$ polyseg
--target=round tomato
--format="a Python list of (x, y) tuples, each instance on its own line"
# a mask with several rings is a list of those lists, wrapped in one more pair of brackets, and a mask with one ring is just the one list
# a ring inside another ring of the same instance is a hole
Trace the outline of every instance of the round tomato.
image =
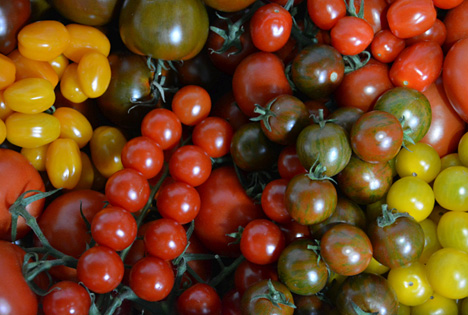
[(377, 60), (384, 63), (390, 63), (394, 61), (400, 53), (404, 49), (406, 44), (404, 40), (395, 36), (390, 30), (386, 29), (380, 31), (376, 33), (370, 47), (371, 49), (372, 56)]
[(456, 248), (468, 252), (468, 213), (464, 212), (453, 211), (449, 211), (442, 216), (437, 226), (437, 236), (441, 246), (445, 248)]
[(396, 171), (400, 177), (412, 176), (416, 176), (429, 183), (433, 181), (439, 173), (441, 168), (441, 163), (440, 158), (436, 150), (429, 145), (423, 142), (420, 142), (408, 145), (399, 152), (395, 160), (395, 165)]
[(435, 199), (440, 206), (449, 210), (460, 211), (468, 211), (468, 168), (464, 166), (454, 166), (445, 169), (438, 174), (433, 183), (433, 188)]
[(308, 0), (307, 5), (308, 13), (311, 19), (317, 27), (323, 30), (329, 30), (336, 24), (338, 20), (346, 15), (346, 5), (344, 1), (336, 0), (331, 1), (315, 0)]
[(241, 304), (242, 314), (250, 315), (259, 314), (282, 315), (292, 315), (294, 311), (294, 301), (290, 290), (285, 285), (278, 281), (267, 280), (263, 280), (251, 286), (244, 294), (241, 300)]
[(187, 289), (178, 297), (177, 302), (177, 308), (178, 314), (183, 315), (210, 314), (220, 314), (222, 306), (221, 299), (215, 289), (211, 286), (207, 284), (202, 283), (198, 283), (193, 285)]
[(83, 315), (88, 314), (91, 304), (91, 300), (89, 294), (83, 286), (75, 282), (69, 281), (62, 281), (53, 285), (50, 289), (48, 294), (43, 298), (43, 310), (45, 315), (53, 315), (68, 314)]

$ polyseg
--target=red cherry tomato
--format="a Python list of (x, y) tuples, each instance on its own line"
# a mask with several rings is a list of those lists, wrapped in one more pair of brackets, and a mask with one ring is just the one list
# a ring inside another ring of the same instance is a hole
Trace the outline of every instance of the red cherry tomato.
[(332, 46), (338, 50), (343, 55), (357, 55), (367, 48), (367, 46), (371, 43), (374, 36), (374, 31), (368, 22), (357, 17), (351, 16), (347, 16), (338, 20), (334, 27), (332, 28), (330, 33)]
[(395, 36), (405, 39), (419, 35), (431, 28), (437, 17), (437, 13), (432, 0), (398, 0), (391, 3), (387, 12), (387, 18), (390, 29)]

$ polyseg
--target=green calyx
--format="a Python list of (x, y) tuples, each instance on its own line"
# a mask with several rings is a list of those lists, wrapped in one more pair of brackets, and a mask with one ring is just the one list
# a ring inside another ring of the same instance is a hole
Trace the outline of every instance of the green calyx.
[(265, 107), (260, 106), (259, 104), (255, 104), (254, 112), (260, 115), (255, 117), (250, 118), (251, 121), (258, 121), (263, 122), (264, 127), (270, 132), (271, 132), (271, 126), (269, 121), (271, 117), (276, 117), (276, 113), (271, 110), (272, 105), (276, 102), (277, 98), (273, 99), (267, 103)]
[(388, 205), (383, 203), (382, 208), (382, 212), (380, 216), (378, 216), (377, 221), (377, 225), (382, 228), (394, 224), (398, 218), (406, 217), (407, 218), (412, 218), (408, 213), (404, 212), (404, 213), (396, 211), (396, 209), (388, 209)]
[(274, 306), (280, 308), (282, 304), (283, 305), (293, 308), (297, 307), (290, 301), (286, 297), (283, 292), (278, 291), (274, 286), (270, 278), (268, 281), (268, 292), (264, 294), (260, 294), (252, 298), (255, 300), (258, 299), (266, 299), (270, 301)]

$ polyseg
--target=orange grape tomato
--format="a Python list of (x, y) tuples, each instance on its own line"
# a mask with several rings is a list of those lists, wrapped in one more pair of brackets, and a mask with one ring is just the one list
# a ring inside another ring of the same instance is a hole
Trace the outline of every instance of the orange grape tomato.
[(2, 90), (14, 83), (16, 76), (16, 67), (14, 63), (9, 57), (2, 54), (0, 54), (0, 70), (1, 68), (0, 77), (0, 90)]
[(60, 188), (73, 189), (78, 183), (81, 175), (82, 167), (82, 162), (79, 148), (75, 141), (71, 139), (57, 139), (49, 145), (46, 155), (46, 169), (48, 177), (52, 185), (56, 188)]
[(7, 117), (13, 113), (13, 109), (12, 111), (6, 104), (4, 100), (3, 91), (0, 91), (0, 119), (4, 121), (5, 121)]
[(70, 40), (70, 36), (66, 27), (61, 22), (53, 20), (44, 20), (31, 23), (22, 28), (18, 34), (18, 49), (22, 55), (33, 60), (48, 61), (52, 60), (62, 54), (69, 44)]
[(89, 52), (96, 51), (102, 54), (107, 57), (110, 52), (110, 42), (106, 35), (98, 29), (92, 26), (77, 24), (68, 24), (66, 27), (70, 35), (70, 42), (67, 48), (64, 52), (64, 55), (69, 59), (77, 63), (79, 62), (82, 56)]
[(50, 144), (48, 144), (34, 148), (22, 148), (20, 152), (33, 166), (36, 170), (41, 171), (45, 171), (46, 169), (45, 163), (47, 150), (49, 145)]
[(15, 63), (16, 69), (16, 80), (19, 80), (27, 78), (43, 78), (49, 81), (55, 88), (59, 81), (59, 78), (52, 65), (48, 62), (35, 60), (27, 58), (21, 55), (17, 49), (13, 51), (7, 56)]
[(94, 175), (94, 168), (90, 158), (85, 152), (81, 151), (80, 150), (80, 154), (82, 163), (82, 169), (81, 173), (80, 178), (77, 185), (73, 188), (76, 190), (85, 189), (92, 189), (93, 184), (95, 176)]
[(93, 130), (91, 125), (87, 118), (81, 113), (77, 110), (69, 107), (61, 107), (56, 109), (56, 111), (52, 114), (60, 121), (61, 129), (60, 134), (60, 138), (67, 138), (75, 140), (75, 141), (81, 149), (88, 143), (92, 136)]
[(110, 126), (100, 126), (94, 130), (93, 135), (90, 141), (91, 160), (96, 168), (103, 176), (107, 178), (123, 168), (121, 157), (121, 152), (127, 141), (122, 132), (117, 128)]
[(111, 70), (109, 62), (106, 56), (98, 52), (88, 52), (80, 59), (77, 70), (79, 82), (84, 93), (91, 98), (96, 98), (103, 95), (109, 85), (111, 77)]
[(85, 101), (88, 97), (83, 91), (80, 84), (77, 71), (78, 65), (74, 63), (70, 63), (66, 68), (62, 76), (60, 83), (60, 91), (64, 98), (71, 102), (76, 103), (81, 103)]
[(43, 112), (52, 106), (55, 101), (55, 95), (54, 88), (50, 82), (45, 79), (39, 78), (27, 78), (15, 82), (4, 91), (4, 100), (8, 107), (14, 111), (29, 114), (33, 114)]
[(48, 62), (52, 67), (60, 79), (62, 76), (64, 72), (66, 67), (68, 66), (69, 62), (68, 58), (62, 54)]
[(32, 148), (41, 146), (50, 143), (59, 137), (60, 133), (60, 121), (55, 117), (45, 113), (30, 114), (18, 113), (17, 112), (10, 115), (5, 121), (7, 132), (7, 140), (14, 145), (25, 148)]

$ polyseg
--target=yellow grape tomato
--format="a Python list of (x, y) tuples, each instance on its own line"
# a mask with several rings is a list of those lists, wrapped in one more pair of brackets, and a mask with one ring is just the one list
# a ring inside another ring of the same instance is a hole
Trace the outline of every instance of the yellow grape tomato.
[(48, 177), (52, 185), (56, 188), (60, 188), (73, 189), (79, 182), (82, 170), (82, 162), (79, 148), (75, 141), (71, 139), (60, 139), (55, 140), (49, 145), (46, 156), (46, 169)]
[(106, 56), (98, 52), (88, 52), (81, 58), (77, 68), (78, 78), (81, 88), (86, 95), (91, 98), (96, 98), (104, 94), (109, 85), (111, 77), (111, 70), (109, 62)]
[(26, 157), (27, 160), (33, 165), (36, 170), (41, 171), (45, 171), (46, 169), (45, 160), (46, 162), (46, 155), (49, 144), (47, 144), (42, 146), (34, 148), (22, 148), (21, 150), (21, 154)]
[(105, 34), (98, 29), (92, 26), (77, 24), (68, 24), (66, 27), (70, 35), (70, 42), (67, 48), (64, 52), (64, 54), (66, 57), (74, 62), (78, 63), (82, 57), (84, 55), (89, 52), (97, 51), (107, 57), (109, 55), (111, 46), (109, 40)]
[(468, 211), (468, 167), (464, 166), (452, 166), (440, 172), (434, 181), (433, 185), (433, 189), (436, 201), (442, 207), (449, 210), (458, 211)]
[(79, 148), (82, 148), (88, 143), (92, 136), (93, 130), (91, 125), (87, 118), (81, 113), (77, 110), (73, 108), (69, 107), (61, 107), (57, 108), (53, 115), (55, 117), (59, 120), (61, 127), (60, 138), (66, 138), (73, 139), (78, 144)]
[(100, 126), (94, 130), (90, 143), (91, 159), (94, 165), (97, 169), (106, 179), (123, 168), (121, 157), (121, 152), (127, 141), (122, 132), (117, 128), (110, 126)]
[(8, 107), (14, 111), (29, 114), (33, 114), (42, 112), (50, 108), (55, 102), (55, 94), (53, 86), (48, 80), (41, 78), (27, 78), (15, 82), (4, 91), (4, 99)]
[(13, 113), (5, 121), (7, 132), (7, 140), (14, 145), (25, 148), (32, 148), (41, 146), (50, 143), (59, 137), (60, 133), (60, 121), (55, 117), (45, 113), (30, 114), (18, 113)]
[(56, 73), (59, 79), (60, 80), (64, 72), (66, 67), (68, 66), (69, 62), (68, 58), (62, 54), (48, 62), (52, 67)]
[(3, 93), (4, 95), (3, 91), (0, 91), (0, 119), (4, 121), (5, 121), (7, 117), (13, 113), (13, 109), (12, 111), (6, 104), (4, 100)]

